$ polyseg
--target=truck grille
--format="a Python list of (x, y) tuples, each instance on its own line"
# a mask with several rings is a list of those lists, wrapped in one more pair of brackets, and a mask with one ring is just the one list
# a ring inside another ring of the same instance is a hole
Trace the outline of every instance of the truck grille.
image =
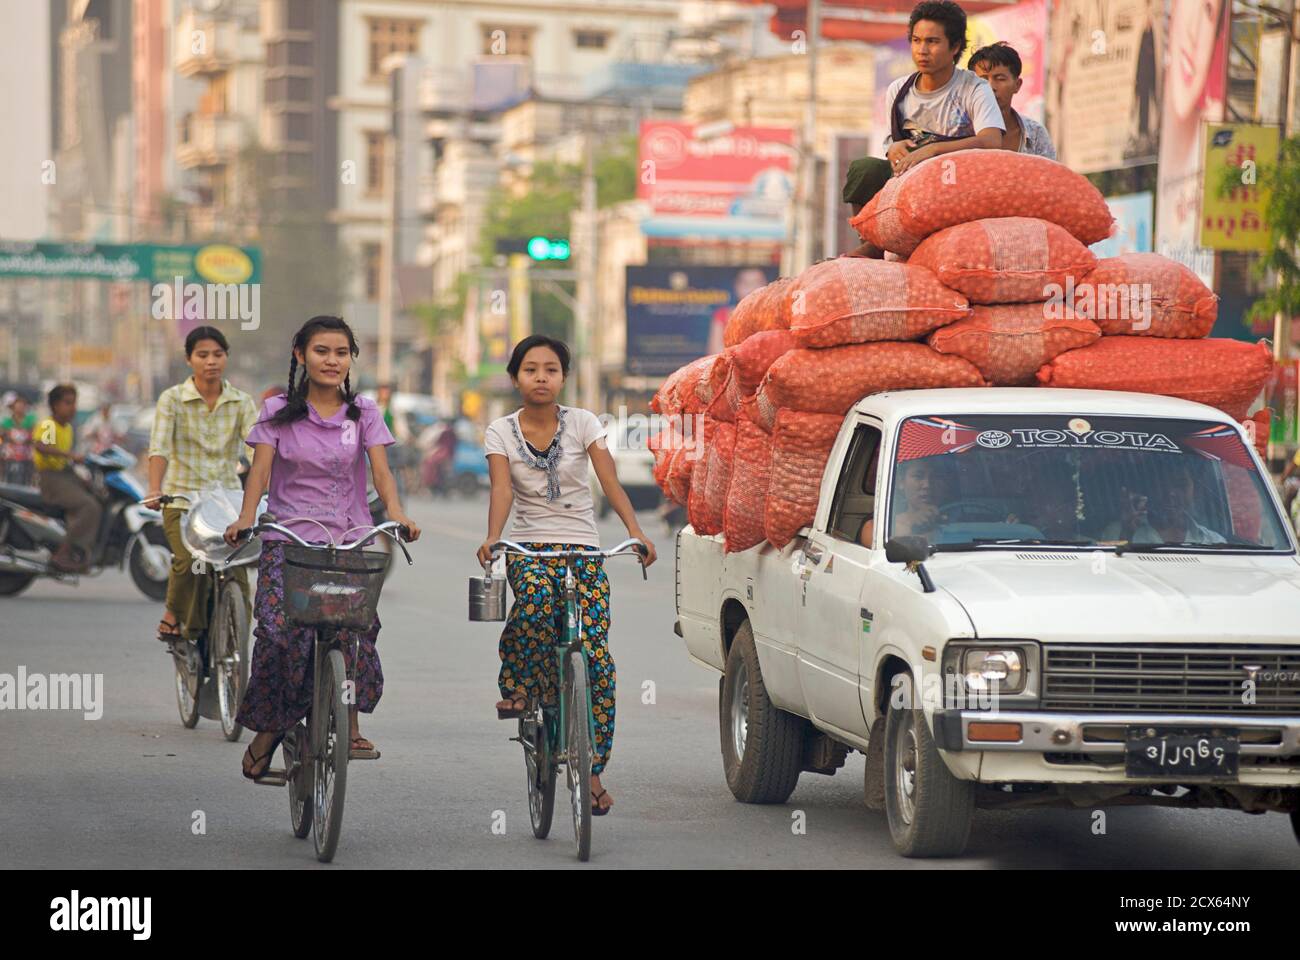
[[(1042, 709), (1078, 711), (1201, 713), (1240, 713), (1244, 715), (1300, 715), (1300, 646), (1250, 647), (1237, 645), (1169, 646), (1044, 645)], [(1250, 672), (1255, 669), (1254, 703), (1242, 702)]]

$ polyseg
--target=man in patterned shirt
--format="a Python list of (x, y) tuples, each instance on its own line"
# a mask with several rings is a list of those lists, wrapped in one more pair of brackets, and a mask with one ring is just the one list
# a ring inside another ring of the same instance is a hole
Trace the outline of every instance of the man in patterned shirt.
[(1044, 156), (1053, 160), (1058, 159), (1050, 135), (1043, 126), (1030, 118), (1022, 117), (1011, 105), (1012, 100), (1022, 87), (1022, 62), (1016, 50), (1003, 40), (977, 50), (971, 57), (968, 66), (973, 72), (987, 82), (993, 91), (1002, 114), (1005, 128), (1002, 138), (1002, 149)]
[[(257, 408), (252, 398), (223, 379), (228, 353), (228, 341), (218, 329), (203, 325), (190, 332), (185, 342), (186, 359), (194, 373), (182, 383), (164, 390), (158, 401), (149, 446), (149, 490), (145, 501), (154, 503), (159, 495), (182, 495), (193, 500), (205, 488), (237, 489), (240, 485), (237, 470), (239, 457), (246, 451), (244, 440), (257, 418)], [(192, 572), (193, 559), (181, 539), (181, 524), (189, 501), (180, 501), (163, 509), (164, 529), (173, 557), (164, 613), (158, 628), (158, 639), (169, 643), (186, 635), (192, 638), (207, 629), (208, 576)], [(233, 572), (242, 587), (246, 607), (250, 603), (246, 567)]]

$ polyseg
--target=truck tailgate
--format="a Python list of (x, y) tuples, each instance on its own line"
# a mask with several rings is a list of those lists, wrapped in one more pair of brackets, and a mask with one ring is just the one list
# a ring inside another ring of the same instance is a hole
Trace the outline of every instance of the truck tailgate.
[(676, 557), (676, 603), (679, 625), (689, 653), (694, 660), (719, 670), (724, 670), (720, 616), (724, 558), (722, 536), (698, 536), (689, 525), (678, 534)]

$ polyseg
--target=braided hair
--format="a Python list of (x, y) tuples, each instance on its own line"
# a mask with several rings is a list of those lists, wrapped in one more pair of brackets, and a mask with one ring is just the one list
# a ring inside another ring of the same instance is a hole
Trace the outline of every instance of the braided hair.
[[(345, 321), (336, 316), (322, 315), (313, 317), (302, 326), (293, 338), (285, 406), (270, 418), (270, 423), (279, 425), (292, 423), (307, 416), (308, 375), (305, 363), (300, 365), (296, 354), (301, 351), (304, 355), (313, 336), (322, 332), (340, 332), (345, 334), (348, 340), (351, 356), (356, 357), (359, 351), (353, 332)], [(359, 420), (361, 411), (356, 401), (356, 394), (352, 391), (349, 372), (342, 385), (344, 399), (348, 406), (347, 419), (354, 421)]]

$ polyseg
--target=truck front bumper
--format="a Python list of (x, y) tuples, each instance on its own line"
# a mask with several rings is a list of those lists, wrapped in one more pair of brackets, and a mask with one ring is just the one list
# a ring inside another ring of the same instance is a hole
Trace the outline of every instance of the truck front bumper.
[[(1234, 732), (1240, 741), (1240, 770), (1237, 782), (1246, 785), (1300, 788), (1300, 716), (1251, 717), (1226, 714), (1072, 713), (1028, 711), (995, 713), (971, 710), (936, 710), (932, 716), (935, 746), (951, 755), (948, 762), (957, 776), (988, 782), (1026, 781), (1039, 782), (1133, 782), (1125, 773), (1125, 746), (1129, 727)], [(990, 728), (977, 726), (972, 733), (971, 724), (993, 724), (998, 736), (1008, 736), (1003, 724), (1019, 724), (1019, 739), (987, 740)]]

